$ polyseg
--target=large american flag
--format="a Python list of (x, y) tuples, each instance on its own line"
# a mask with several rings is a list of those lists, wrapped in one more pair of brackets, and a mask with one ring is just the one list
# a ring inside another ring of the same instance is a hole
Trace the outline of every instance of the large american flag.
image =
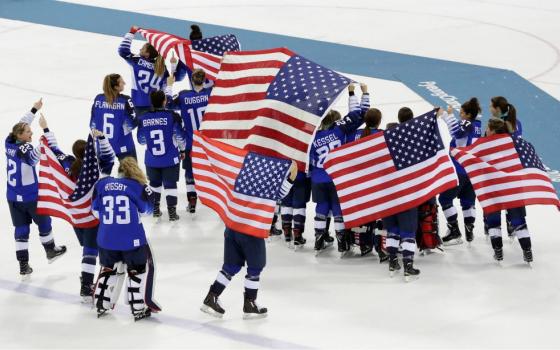
[(191, 152), (196, 189), (201, 202), (217, 212), (227, 227), (239, 232), (258, 237), (268, 237), (273, 215), (282, 184), (291, 165), (291, 161), (283, 159), (264, 156), (234, 147), (206, 137), (195, 131), (193, 142), (193, 148)]
[(304, 170), (307, 159), (307, 150), (315, 129), (331, 105), (351, 80), (329, 69), (315, 63), (285, 48), (278, 48), (270, 50), (230, 52), (225, 55), (200, 128), (204, 135), (238, 147), (266, 155), (289, 158), (298, 162), (298, 168)]
[(75, 227), (82, 228), (96, 227), (98, 221), (91, 212), (91, 204), (93, 187), (99, 177), (99, 171), (96, 153), (94, 147), (94, 142), (91, 136), (88, 137), (87, 143), (81, 171), (76, 182), (71, 179), (58, 160), (57, 156), (49, 146), (47, 141), (43, 136), (41, 139), (41, 152), (39, 178), (39, 192), (37, 210), (38, 214), (54, 216), (61, 218), (67, 221)]
[(451, 154), (466, 170), (485, 215), (500, 210), (513, 208), (533, 204), (545, 204), (554, 205), (560, 208), (560, 203), (547, 173), (533, 146), (521, 137), (503, 134), (481, 138), (470, 146), (462, 148), (455, 148), (451, 150)]
[(217, 36), (191, 41), (187, 39), (167, 33), (151, 29), (141, 29), (138, 31), (165, 59), (172, 50), (176, 51), (180, 60), (191, 69), (195, 69), (199, 68), (205, 71), (208, 79), (215, 80), (219, 71), (221, 59), (225, 52), (230, 51), (240, 51), (240, 44), (236, 37), (232, 34)]
[(454, 187), (458, 184), (453, 164), (441, 139), (434, 110), (393, 128), (361, 139), (336, 149), (327, 156), (324, 168), (334, 181), (339, 198), (346, 228), (356, 227), (420, 205), (439, 193)]

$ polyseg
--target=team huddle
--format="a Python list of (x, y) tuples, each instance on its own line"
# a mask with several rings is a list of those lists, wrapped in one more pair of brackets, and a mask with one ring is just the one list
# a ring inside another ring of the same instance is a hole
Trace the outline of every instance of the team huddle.
[[(152, 297), (154, 282), (154, 263), (141, 218), (148, 215), (161, 219), (165, 210), (169, 221), (179, 221), (178, 183), (183, 168), (187, 194), (186, 213), (196, 214), (198, 201), (196, 164), (193, 171), (193, 150), (196, 146), (204, 115), (214, 87), (203, 69), (190, 67), (173, 56), (167, 66), (163, 56), (149, 43), (144, 44), (137, 55), (131, 52), (131, 44), (138, 27), (133, 26), (120, 43), (118, 53), (132, 69), (131, 96), (124, 95), (125, 81), (119, 74), (109, 74), (103, 78), (103, 91), (93, 99), (89, 124), (91, 132), (87, 140), (76, 139), (70, 152), (61, 149), (41, 110), (44, 101), (38, 100), (13, 128), (5, 142), (7, 162), (7, 198), (14, 228), (16, 254), (22, 278), (27, 279), (33, 271), (29, 263), (28, 243), (31, 223), (36, 223), (49, 264), (65, 254), (66, 246), (56, 246), (52, 232), (51, 216), (59, 216), (40, 198), (52, 195), (61, 185), (74, 191), (71, 200), (79, 202), (80, 214), (66, 207), (73, 228), (82, 248), (80, 295), (86, 301), (93, 302), (99, 318), (116, 305), (123, 285), (135, 321), (162, 310)], [(361, 257), (376, 251), (381, 263), (387, 263), (391, 276), (401, 269), (406, 280), (418, 277), (420, 270), (413, 264), (416, 250), (438, 249), (445, 245), (462, 244), (463, 231), (467, 242), (473, 241), (476, 218), (475, 203), (477, 196), (465, 167), (452, 157), (458, 185), (446, 190), (418, 206), (354, 227), (346, 225), (336, 185), (325, 165), (330, 153), (336, 149), (382, 132), (382, 111), (371, 107), (368, 86), (360, 83), (359, 90), (351, 83), (348, 87), (348, 112), (345, 116), (331, 108), (322, 119), (309, 148), (307, 169), (303, 169), (290, 159), (267, 157), (265, 161), (279, 173), (271, 199), (278, 204), (268, 235), (282, 237), (290, 248), (297, 250), (308, 243), (304, 237), (307, 203), (311, 200), (315, 203), (314, 230), (314, 251), (317, 256), (337, 242), (337, 251), (344, 257), (356, 246)], [(266, 264), (266, 237), (242, 232), (225, 221), (223, 264), (203, 301), (202, 311), (221, 318), (225, 311), (218, 299), (233, 277), (246, 265), (243, 312), (246, 319), (267, 316), (267, 309), (256, 302), (262, 272)], [(478, 139), (495, 135), (522, 136), (522, 126), (511, 103), (501, 96), (491, 98), (489, 123), (483, 128), (479, 101), (475, 97), (462, 104), (457, 119), (452, 108), (437, 108), (433, 112), (452, 139), (447, 148), (471, 146)], [(524, 262), (533, 262), (530, 236), (525, 218), (525, 206), (507, 209), (506, 218), (508, 235), (518, 238)], [(495, 261), (503, 260), (501, 211), (497, 210), (478, 219), (490, 239)], [(391, 130), (414, 120), (415, 116), (411, 108), (403, 107), (398, 112), (398, 123), (388, 123), (384, 130)], [(37, 114), (43, 134), (40, 145), (33, 147), (31, 126)], [(48, 153), (65, 178), (42, 169)], [(440, 237), (437, 217), (438, 201), (446, 219), (447, 232)], [(173, 84), (187, 78), (192, 89), (173, 92)], [(143, 168), (137, 163), (136, 143), (145, 148)], [(193, 24), (190, 40), (194, 42), (203, 38), (199, 27)], [(461, 230), (458, 211), (452, 202), (459, 198), (464, 223)], [(65, 207), (65, 199), (56, 199), (53, 205)], [(101, 270), (94, 278), (98, 256)], [(249, 153), (256, 162), (260, 155)], [(36, 169), (40, 162), (41, 170), (39, 178)], [(329, 234), (332, 222), (334, 237)], [(115, 165), (117, 174), (112, 175)]]

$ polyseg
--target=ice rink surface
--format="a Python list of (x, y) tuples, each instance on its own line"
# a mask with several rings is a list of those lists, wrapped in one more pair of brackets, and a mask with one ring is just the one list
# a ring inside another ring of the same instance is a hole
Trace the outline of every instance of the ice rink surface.
[[(193, 219), (183, 210), (187, 199), (181, 195), (180, 222), (170, 224), (165, 218), (158, 223), (150, 218), (143, 221), (157, 261), (156, 297), (164, 311), (136, 324), (122, 300), (112, 314), (98, 321), (93, 309), (79, 303), (79, 280), (81, 249), (69, 224), (54, 218), (53, 229), (57, 243), (67, 245), (69, 253), (49, 266), (33, 225), (30, 241), (30, 263), (34, 270), (31, 281), (20, 283), (14, 250), (13, 229), (5, 200), (0, 203), (0, 348), (394, 348), (559, 348), (560, 306), (560, 216), (554, 207), (528, 207), (528, 225), (533, 238), (534, 268), (524, 265), (518, 243), (505, 241), (505, 259), (501, 268), (492, 260), (492, 248), (484, 238), (479, 211), (473, 246), (450, 246), (445, 252), (416, 257), (416, 265), (422, 272), (419, 280), (406, 284), (400, 275), (390, 279), (387, 264), (379, 264), (376, 256), (339, 258), (333, 249), (316, 258), (312, 251), (314, 205), (308, 205), (305, 237), (309, 240), (303, 251), (290, 251), (280, 240), (267, 243), (267, 266), (262, 275), (259, 302), (270, 309), (268, 319), (244, 321), (242, 315), (243, 270), (220, 297), (227, 312), (222, 320), (216, 320), (198, 310), (223, 261), (223, 224), (212, 210), (201, 206)], [(304, 1), (134, 1), (74, 1), (79, 3), (234, 27), (514, 70), (554, 97), (560, 100), (560, 3), (553, 1)], [(5, 135), (39, 96), (45, 100), (43, 111), (63, 150), (69, 151), (74, 139), (86, 137), (92, 100), (101, 90), (102, 78), (109, 73), (121, 73), (130, 88), (129, 66), (116, 54), (120, 38), (17, 21), (0, 19), (0, 41), (2, 45), (0, 88), (0, 123)], [(383, 124), (396, 119), (396, 111), (406, 104), (418, 115), (432, 107), (401, 83), (357, 76), (350, 77), (369, 84), (374, 104), (383, 111)], [(335, 106), (345, 112), (347, 103), (344, 96)], [(35, 143), (40, 133), (38, 125), (34, 125)], [(530, 123), (530, 116), (519, 116), (524, 123)], [(526, 134), (528, 140), (543, 136)], [(141, 160), (144, 148), (137, 146)], [(133, 52), (142, 44), (135, 41)]]

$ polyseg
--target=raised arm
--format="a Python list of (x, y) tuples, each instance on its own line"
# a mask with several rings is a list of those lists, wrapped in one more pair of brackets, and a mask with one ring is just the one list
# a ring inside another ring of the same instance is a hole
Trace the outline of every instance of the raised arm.
[(130, 50), (132, 42), (134, 35), (139, 28), (136, 26), (132, 26), (129, 32), (125, 34), (123, 39), (118, 49), (118, 54), (124, 59), (128, 62), (132, 59), (133, 55)]

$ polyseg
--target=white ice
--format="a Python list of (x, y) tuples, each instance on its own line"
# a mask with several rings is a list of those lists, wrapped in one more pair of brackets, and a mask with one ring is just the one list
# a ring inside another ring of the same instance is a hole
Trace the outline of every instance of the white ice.
[[(221, 265), (223, 224), (211, 210), (201, 206), (194, 220), (181, 207), (179, 223), (144, 221), (157, 261), (157, 298), (164, 310), (149, 320), (134, 323), (127, 307), (121, 302), (113, 313), (103, 319), (96, 319), (94, 310), (80, 304), (78, 293), (81, 250), (69, 224), (53, 219), (56, 242), (68, 246), (68, 254), (48, 266), (34, 225), (30, 240), (30, 263), (35, 270), (29, 282), (20, 283), (14, 249), (13, 230), (6, 202), (0, 202), (0, 266), (0, 348), (397, 348), (559, 348), (560, 304), (559, 214), (553, 207), (528, 207), (528, 222), (533, 241), (535, 261), (531, 270), (523, 262), (518, 242), (505, 243), (505, 259), (501, 268), (494, 263), (490, 244), (484, 240), (481, 219), (477, 223), (472, 247), (454, 246), (441, 253), (416, 258), (416, 265), (422, 271), (420, 280), (406, 284), (400, 275), (390, 279), (386, 264), (380, 265), (374, 256), (339, 259), (333, 250), (315, 259), (312, 249), (313, 227), (313, 204), (307, 208), (306, 249), (294, 253), (277, 240), (267, 244), (268, 264), (261, 277), (260, 303), (269, 308), (269, 317), (263, 320), (242, 321), (242, 270), (220, 298), (227, 311), (223, 320), (216, 320), (197, 310)], [(555, 97), (560, 99), (560, 4), (555, 1), (441, 1), (230, 1), (220, 0), (199, 2), (173, 1), (90, 1), (76, 2), (223, 25), (497, 67), (512, 69)], [(130, 72), (116, 51), (121, 38), (0, 19), (0, 40), (2, 44), (0, 90), (0, 125), (5, 134), (39, 96), (46, 102), (43, 110), (63, 149), (69, 151), (74, 140), (86, 136), (92, 98), (101, 91), (102, 76), (117, 71), (130, 83)], [(351, 76), (370, 85), (374, 102), (384, 113), (384, 123), (394, 120), (397, 110), (404, 104), (421, 113), (431, 106), (401, 83)], [(338, 107), (343, 109), (347, 101), (338, 101)], [(35, 124), (35, 141), (41, 131)], [(179, 203), (187, 202), (183, 194)]]

